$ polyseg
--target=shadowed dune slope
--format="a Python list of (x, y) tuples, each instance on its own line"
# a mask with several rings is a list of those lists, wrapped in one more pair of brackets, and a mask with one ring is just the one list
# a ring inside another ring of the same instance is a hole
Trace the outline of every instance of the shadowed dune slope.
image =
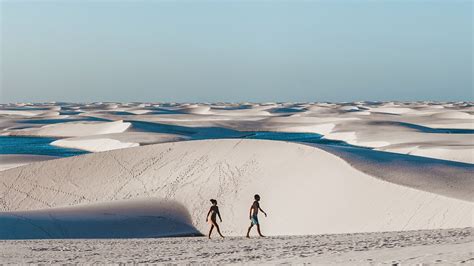
[(474, 164), (465, 163), (431, 158), (380, 151), (362, 148), (311, 144), (307, 144), (335, 154), (346, 161), (355, 168), (377, 178), (394, 183), (450, 197), (472, 202), (474, 199)]
[(179, 236), (191, 236), (200, 234), (193, 226), (189, 213), (181, 204), (171, 201), (165, 201), (152, 198), (137, 200), (119, 201), (72, 206), (73, 207), (51, 208), (31, 211), (9, 212), (0, 213), (0, 239), (41, 239), (52, 238), (56, 239), (65, 238), (133, 238)]

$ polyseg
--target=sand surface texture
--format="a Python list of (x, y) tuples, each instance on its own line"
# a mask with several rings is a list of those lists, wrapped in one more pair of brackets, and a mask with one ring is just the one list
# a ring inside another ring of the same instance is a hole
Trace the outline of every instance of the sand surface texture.
[(210, 241), (203, 237), (188, 238), (132, 239), (101, 240), (97, 239), (81, 240), (36, 240), (0, 241), (0, 261), (7, 263), (130, 263), (189, 264), (240, 264), (244, 263), (257, 264), (274, 264), (281, 263), (300, 264), (307, 263), (323, 265), (334, 264), (351, 265), (392, 264), (411, 265), (422, 263), (445, 265), (468, 265), (474, 263), (472, 229), (452, 229), (448, 230), (414, 231), (376, 233), (329, 235), (297, 236), (284, 236), (246, 239), (241, 237), (231, 237), (224, 240), (218, 239)]

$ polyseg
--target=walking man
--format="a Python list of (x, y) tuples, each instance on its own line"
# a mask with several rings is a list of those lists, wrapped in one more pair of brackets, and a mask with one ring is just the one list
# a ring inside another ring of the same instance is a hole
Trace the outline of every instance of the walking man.
[(258, 212), (261, 211), (267, 218), (267, 216), (266, 212), (261, 209), (259, 204), (260, 198), (261, 197), (258, 194), (254, 195), (254, 197), (255, 201), (253, 203), (250, 208), (249, 217), (251, 221), (250, 227), (248, 229), (246, 237), (248, 238), (250, 237), (249, 235), (250, 231), (255, 224), (257, 227), (257, 231), (260, 237), (265, 237), (261, 234), (260, 225), (258, 219)]

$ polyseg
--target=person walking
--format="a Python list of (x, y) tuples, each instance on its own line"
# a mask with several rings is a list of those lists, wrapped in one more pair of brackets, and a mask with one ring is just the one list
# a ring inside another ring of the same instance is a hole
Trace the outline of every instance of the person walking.
[(246, 237), (248, 238), (250, 237), (249, 234), (253, 226), (256, 225), (257, 227), (257, 231), (260, 237), (264, 237), (261, 232), (260, 226), (258, 218), (258, 212), (261, 211), (267, 218), (267, 213), (261, 209), (259, 204), (260, 198), (261, 197), (257, 194), (255, 195), (254, 196), (254, 201), (250, 208), (249, 216), (251, 223), (249, 228), (248, 229)]
[(210, 200), (210, 201), (212, 205), (207, 215), (206, 222), (209, 222), (211, 225), (210, 232), (209, 230), (208, 238), (211, 239), (211, 235), (214, 228), (215, 227), (216, 228), (219, 235), (223, 238), (225, 237), (221, 234), (219, 226), (217, 223), (217, 215), (219, 218), (221, 223), (222, 221), (222, 219), (220, 214), (219, 209), (217, 205), (217, 200), (213, 199)]

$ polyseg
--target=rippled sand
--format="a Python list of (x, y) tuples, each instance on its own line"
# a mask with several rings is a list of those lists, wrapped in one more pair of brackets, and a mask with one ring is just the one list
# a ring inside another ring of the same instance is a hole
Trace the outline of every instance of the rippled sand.
[(472, 227), (463, 229), (414, 231), (356, 234), (325, 235), (305, 236), (280, 236), (248, 239), (241, 237), (231, 237), (224, 239), (217, 238), (210, 240), (204, 237), (147, 239), (100, 239), (78, 240), (40, 240), (0, 241), (0, 261), (4, 263), (201, 263), (223, 264), (258, 263), (316, 263), (320, 264), (337, 263), (341, 264), (398, 263), (453, 263), (474, 262)]

